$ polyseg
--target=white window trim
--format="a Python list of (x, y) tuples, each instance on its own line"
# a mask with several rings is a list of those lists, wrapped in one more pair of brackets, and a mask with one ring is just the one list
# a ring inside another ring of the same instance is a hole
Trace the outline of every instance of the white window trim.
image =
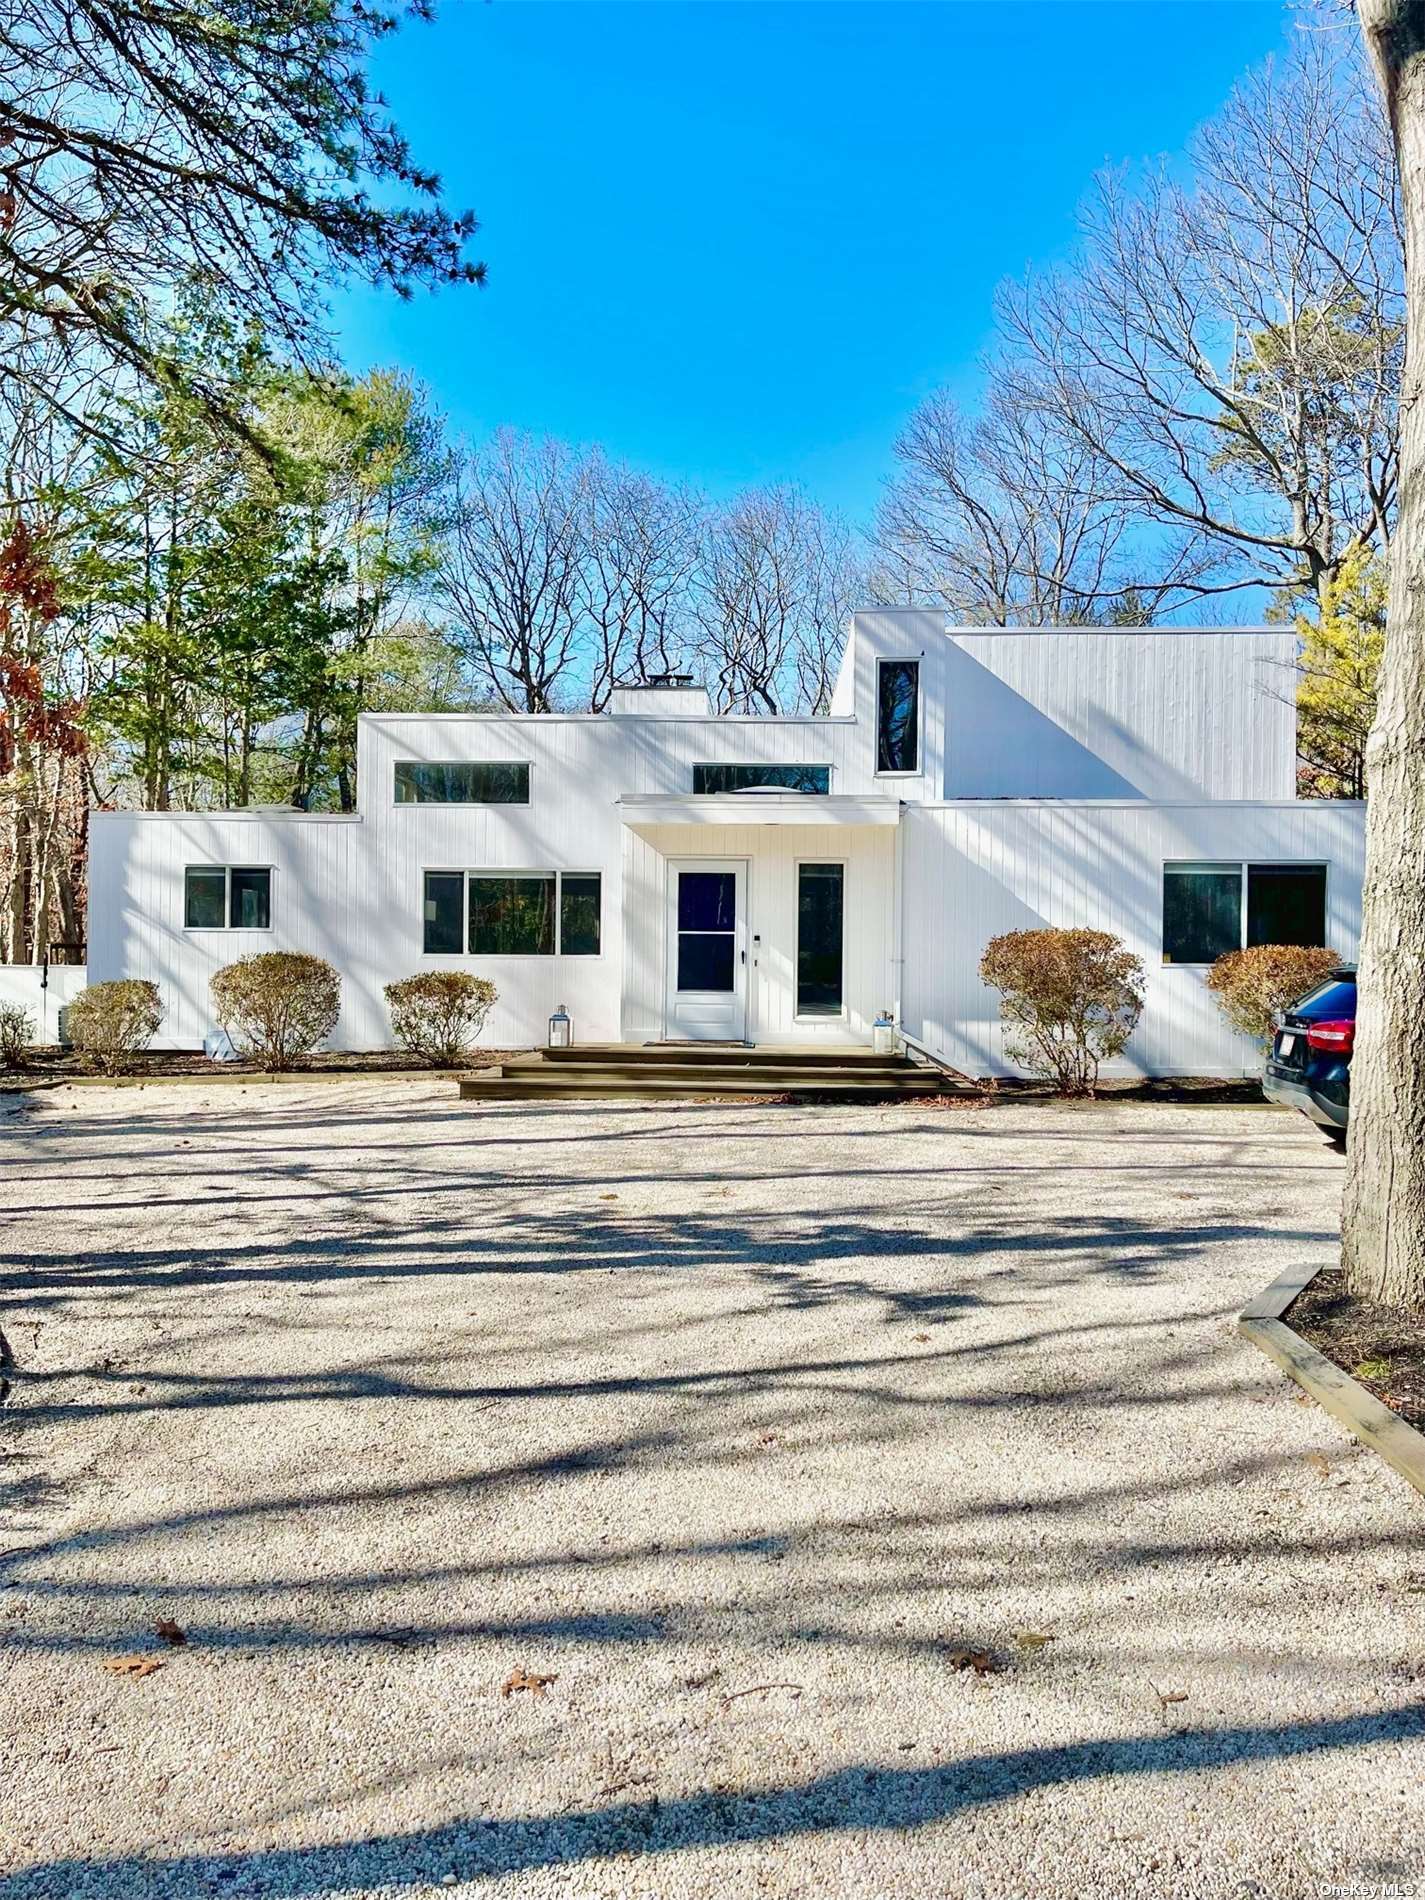
[(1279, 857), (1244, 860), (1210, 859), (1175, 859), (1162, 861), (1160, 879), (1159, 908), (1159, 963), (1164, 969), (1211, 970), (1216, 959), (1204, 961), (1172, 960), (1167, 957), (1164, 938), (1166, 879), (1169, 872), (1191, 866), (1237, 871), (1239, 878), (1239, 922), (1237, 951), (1247, 947), (1249, 908), (1249, 874), (1252, 866), (1288, 867), (1294, 870), (1323, 870), (1323, 913), (1326, 927), (1322, 935), (1329, 935), (1332, 887), (1332, 861), (1313, 858), (1299, 860)]
[[(419, 893), (416, 908), (422, 937), (421, 956), (432, 959), (477, 959), (481, 962), (549, 964), (566, 961), (576, 964), (597, 964), (605, 957), (605, 871), (600, 867), (469, 866), (423, 865), (419, 872)], [(538, 952), (500, 953), (477, 952), (469, 949), (469, 883), (472, 878), (493, 878), (538, 880), (555, 879), (555, 949), (549, 954)], [(565, 953), (562, 947), (562, 883), (565, 876), (599, 878), (599, 950), (594, 953)], [(429, 875), (461, 877), (461, 949), (453, 951), (429, 951), (424, 948), (425, 880)]]
[[(875, 663), (872, 737), (874, 766), (873, 777), (883, 779), (909, 780), (923, 777), (925, 768), (924, 729), (924, 712), (925, 700), (923, 688), (924, 653), (877, 656)], [(898, 665), (914, 664), (916, 668), (916, 746), (917, 766), (911, 770), (883, 770), (879, 767), (880, 745), (880, 711), (881, 699), (879, 683), (881, 668), (889, 664)]]
[[(275, 867), (269, 863), (245, 861), (237, 864), (221, 864), (207, 863), (185, 864), (183, 883), (184, 932), (188, 934), (266, 934), (274, 930), (272, 920), (276, 910), (275, 892), (276, 876)], [(216, 871), (221, 869), (224, 873), (224, 904), (225, 922), (220, 925), (191, 925), (187, 923), (186, 910), (187, 875), (191, 871)], [(231, 882), (233, 871), (265, 871), (268, 877), (268, 899), (269, 921), (265, 926), (232, 924)]]
[[(847, 920), (849, 884), (849, 858), (824, 853), (796, 857), (794, 861), (793, 936), (792, 983), (793, 1023), (800, 1025), (845, 1022), (849, 1019), (849, 1002), (847, 992)], [(842, 996), (840, 1008), (834, 1012), (802, 1012), (797, 1007), (798, 976), (800, 956), (800, 877), (802, 864), (826, 865), (839, 864), (842, 871), (841, 962)]]
[[(400, 758), (392, 761), (390, 806), (394, 810), (519, 810), (528, 809), (533, 803), (535, 765), (533, 761), (521, 758), (441, 759), (422, 759)], [(522, 800), (399, 800), (396, 796), (396, 770), (401, 765), (463, 766), (468, 765), (503, 765), (524, 766), (528, 775), (528, 795)]]

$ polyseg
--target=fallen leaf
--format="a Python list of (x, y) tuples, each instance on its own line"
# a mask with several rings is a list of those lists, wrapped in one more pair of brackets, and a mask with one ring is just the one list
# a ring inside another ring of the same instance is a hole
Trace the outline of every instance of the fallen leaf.
[(166, 1643), (174, 1647), (185, 1645), (187, 1641), (186, 1631), (171, 1619), (161, 1618), (155, 1624), (155, 1634)]
[(162, 1669), (165, 1665), (162, 1659), (151, 1655), (138, 1654), (104, 1659), (103, 1666), (107, 1672), (118, 1676), (142, 1678)]
[(912, 1336), (914, 1342), (924, 1343), (928, 1342), (930, 1338), (929, 1334), (922, 1332)]
[(502, 1697), (507, 1698), (518, 1691), (531, 1691), (538, 1697), (543, 1697), (546, 1686), (558, 1679), (556, 1674), (538, 1674), (519, 1666), (512, 1670), (502, 1687), (501, 1692)]
[(1324, 1477), (1330, 1475), (1332, 1468), (1327, 1458), (1321, 1452), (1310, 1452), (1307, 1457), (1307, 1462)]
[(1020, 1649), (1028, 1651), (1037, 1651), (1042, 1649), (1055, 1639), (1052, 1633), (1027, 1630), (1015, 1631), (1014, 1641)]
[(1185, 1703), (1188, 1699), (1188, 1692), (1180, 1690), (1163, 1690), (1153, 1685), (1155, 1691), (1162, 1706), (1166, 1707), (1170, 1705)]
[(619, 1198), (618, 1193), (602, 1193), (598, 1198), (605, 1201), (613, 1201)]
[(978, 1677), (1000, 1672), (1002, 1666), (993, 1653), (985, 1649), (966, 1646), (955, 1646), (946, 1651), (946, 1658), (952, 1667), (958, 1670), (972, 1669)]

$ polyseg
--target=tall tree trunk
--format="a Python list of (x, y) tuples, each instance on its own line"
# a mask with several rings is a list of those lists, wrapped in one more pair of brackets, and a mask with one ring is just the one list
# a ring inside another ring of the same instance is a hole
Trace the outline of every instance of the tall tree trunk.
[(1406, 251), (1407, 349), (1401, 401), (1400, 506), (1392, 553), (1387, 629), (1376, 718), (1367, 744), (1368, 781), (1367, 864), (1359, 974), (1360, 1009), (1352, 1070), (1351, 1125), (1343, 1214), (1343, 1265), (1350, 1290), (1392, 1305), (1425, 1308), (1425, 0), (1358, 0), (1358, 18), (1393, 128), (1400, 173)]

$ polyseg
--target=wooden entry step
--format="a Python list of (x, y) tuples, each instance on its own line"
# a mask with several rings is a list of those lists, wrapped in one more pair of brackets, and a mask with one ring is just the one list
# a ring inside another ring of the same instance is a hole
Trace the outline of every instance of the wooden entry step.
[(780, 1048), (659, 1043), (644, 1045), (597, 1045), (536, 1051), (460, 1080), (461, 1099), (693, 1099), (712, 1096), (808, 1095), (839, 1099), (896, 1098), (939, 1094), (952, 1085), (940, 1071), (913, 1063), (904, 1056), (877, 1056), (868, 1047)]

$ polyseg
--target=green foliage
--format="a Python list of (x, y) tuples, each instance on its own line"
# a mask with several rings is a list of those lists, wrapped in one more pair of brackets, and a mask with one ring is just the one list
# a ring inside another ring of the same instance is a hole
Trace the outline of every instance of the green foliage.
[(1300, 789), (1307, 796), (1363, 799), (1366, 795), (1365, 746), (1375, 714), (1378, 680), (1385, 639), (1388, 580), (1384, 561), (1365, 548), (1357, 548), (1343, 562), (1337, 574), (1325, 585), (1318, 618), (1298, 617), (1297, 629), (1301, 644), (1297, 698)]
[(25, 1052), (34, 1042), (34, 1020), (29, 1011), (19, 1004), (0, 1004), (0, 1065), (11, 1071), (23, 1067)]
[[(134, 800), (149, 810), (289, 801), (307, 807), (354, 808), (357, 719), (367, 709), (447, 709), (462, 704), (459, 663), (449, 639), (421, 616), (451, 474), (438, 427), (409, 380), (380, 370), (361, 380), (278, 367), (257, 332), (234, 333), (188, 308), (168, 328), (168, 356), (186, 372), (147, 404), (123, 408), (118, 420), (136, 449), (132, 460), (109, 467), (102, 502), (87, 509), (73, 549), (86, 567), (87, 628), (101, 670), (90, 706), (91, 731), (121, 784), (129, 779)], [(219, 365), (263, 451), (258, 453), (214, 427), (203, 406), (186, 392), (200, 365)]]
[(269, 1072), (288, 1070), (299, 1056), (309, 1053), (335, 1029), (340, 1013), (340, 975), (325, 959), (301, 953), (277, 951), (246, 956), (216, 972), (209, 982), (217, 1017), (240, 1053), (256, 1056)]
[(66, 1018), (70, 1037), (75, 1046), (90, 1056), (102, 1071), (113, 1076), (124, 1072), (157, 1032), (166, 1013), (156, 984), (148, 980), (128, 979), (89, 986), (68, 1006)]
[(1331, 950), (1320, 947), (1261, 945), (1226, 953), (1214, 962), (1207, 979), (1208, 986), (1217, 996), (1220, 1008), (1234, 1028), (1264, 1045), (1272, 1039), (1275, 1016), (1308, 993), (1340, 965), (1340, 958)]
[(1007, 933), (989, 940), (979, 967), (981, 981), (1000, 992), (1008, 1056), (1031, 1073), (1051, 1080), (1062, 1095), (1094, 1095), (1100, 1062), (1122, 1053), (1144, 1007), (1142, 962), (1112, 934), (1095, 930), (1045, 928)]
[(439, 1067), (455, 1066), (465, 1060), (483, 1028), (498, 994), (492, 982), (462, 971), (426, 971), (384, 986), (394, 1034), (399, 1045)]
[(105, 383), (187, 392), (228, 435), (254, 441), (249, 413), (224, 361), (170, 360), (162, 320), (185, 281), (196, 280), (205, 306), (231, 325), (259, 324), (296, 359), (313, 360), (322, 350), (332, 286), (347, 275), (409, 295), (415, 285), (480, 281), (484, 269), (466, 255), (476, 221), (441, 206), (437, 178), (417, 165), (366, 71), (373, 53), (404, 12), (428, 16), (433, 0), (400, 9), (359, 0), (205, 0), (205, 4), (130, 4), (112, 0), (13, 0), (0, 11), (0, 69), (5, 73), (3, 247), (0, 299), (9, 381), (67, 425), (103, 433), (84, 401), (86, 392)]

